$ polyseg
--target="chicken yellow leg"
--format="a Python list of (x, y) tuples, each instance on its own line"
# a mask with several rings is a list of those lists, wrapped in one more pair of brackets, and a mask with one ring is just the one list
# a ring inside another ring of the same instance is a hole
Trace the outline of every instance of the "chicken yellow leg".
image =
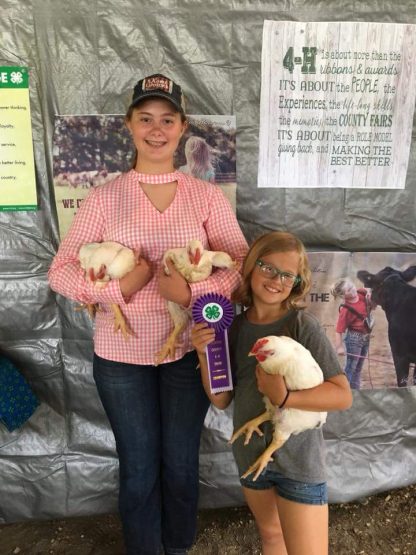
[(127, 340), (130, 335), (134, 335), (134, 333), (129, 326), (126, 321), (118, 304), (113, 303), (110, 305), (112, 311), (114, 315), (114, 331), (116, 332), (120, 330), (123, 336)]
[(251, 474), (256, 471), (256, 472), (252, 480), (256, 481), (258, 477), (267, 465), (272, 459), (272, 454), (284, 444), (286, 440), (282, 438), (283, 439), (273, 439), (272, 441), (266, 449), (262, 454), (249, 468), (242, 476), (241, 478), (246, 478)]
[(159, 352), (155, 356), (155, 366), (159, 365), (169, 354), (171, 358), (174, 358), (176, 348), (180, 346), (180, 344), (177, 339), (187, 326), (189, 319), (188, 311), (172, 301), (167, 301), (167, 307), (172, 319), (174, 326), (173, 330)]
[(83, 303), (75, 308), (76, 311), (80, 311), (86, 309), (92, 321), (93, 319), (94, 321), (95, 315), (98, 309), (98, 305), (89, 303)]
[(235, 432), (234, 433), (229, 441), (230, 445), (239, 437), (243, 434), (245, 434), (245, 438), (244, 445), (248, 444), (251, 438), (253, 433), (256, 432), (259, 436), (263, 436), (263, 432), (260, 430), (259, 426), (265, 422), (271, 419), (270, 412), (266, 411), (254, 419), (248, 421)]
[(176, 323), (173, 330), (159, 352), (155, 355), (155, 366), (159, 365), (166, 358), (170, 355), (171, 359), (174, 357), (176, 348), (180, 345), (177, 340), (178, 336), (183, 332), (185, 326), (181, 323)]

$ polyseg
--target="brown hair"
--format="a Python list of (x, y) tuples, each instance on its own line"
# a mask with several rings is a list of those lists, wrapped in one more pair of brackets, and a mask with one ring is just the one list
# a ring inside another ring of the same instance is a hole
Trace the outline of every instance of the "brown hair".
[[(130, 106), (127, 111), (124, 120), (126, 122), (130, 121), (132, 117), (134, 111), (140, 108), (143, 104), (149, 100), (154, 99), (165, 100), (158, 96), (149, 96), (144, 98), (136, 104), (134, 106)], [(166, 99), (166, 101), (171, 105), (174, 113), (180, 113), (182, 123), (187, 123), (186, 115), (177, 108), (173, 103)], [(136, 166), (138, 153), (136, 147), (134, 153), (132, 160), (131, 168), (135, 168)]]
[(298, 275), (301, 279), (300, 283), (293, 287), (288, 298), (284, 301), (283, 306), (290, 308), (300, 308), (304, 307), (304, 298), (310, 289), (311, 285), (311, 273), (304, 244), (297, 237), (290, 233), (279, 231), (274, 231), (265, 234), (256, 239), (252, 245), (244, 261), (242, 272), (243, 279), (242, 283), (233, 294), (232, 299), (235, 302), (241, 303), (245, 306), (252, 306), (253, 302), (251, 287), (251, 277), (256, 265), (256, 261), (264, 256), (277, 252), (285, 252), (294, 251), (299, 254), (299, 270)]

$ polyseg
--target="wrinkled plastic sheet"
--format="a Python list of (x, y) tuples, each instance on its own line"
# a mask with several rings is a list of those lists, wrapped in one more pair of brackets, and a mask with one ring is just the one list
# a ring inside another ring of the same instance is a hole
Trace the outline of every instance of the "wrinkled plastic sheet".
[[(238, 217), (248, 241), (265, 230), (281, 228), (295, 232), (314, 250), (413, 251), (415, 246), (416, 145), (412, 143), (405, 190), (262, 190), (256, 189), (262, 29), (264, 19), (331, 21), (361, 20), (412, 23), (416, 20), (416, 3), (403, 0), (392, 2), (326, 0), (310, 2), (284, 0), (264, 1), (195, 0), (167, 1), (99, 0), (37, 0), (27, 1), (1, 0), (0, 65), (27, 65), (30, 69), (30, 93), (39, 208), (37, 212), (0, 213), (0, 348), (20, 369), (42, 403), (33, 416), (19, 431), (0, 430), (0, 522), (91, 514), (116, 510), (118, 466), (113, 437), (92, 380), (92, 325), (85, 313), (75, 311), (75, 304), (52, 293), (47, 284), (47, 271), (59, 242), (52, 179), (53, 116), (65, 114), (124, 113), (135, 81), (156, 70), (174, 77), (186, 89), (188, 113), (237, 115)], [(416, 482), (416, 387), (355, 392), (352, 409), (330, 415), (325, 430), (328, 455), (330, 502), (344, 502)], [(231, 434), (231, 408), (224, 413), (212, 408), (208, 414), (201, 444), (201, 507), (237, 506), (243, 503), (237, 472), (227, 441)]]

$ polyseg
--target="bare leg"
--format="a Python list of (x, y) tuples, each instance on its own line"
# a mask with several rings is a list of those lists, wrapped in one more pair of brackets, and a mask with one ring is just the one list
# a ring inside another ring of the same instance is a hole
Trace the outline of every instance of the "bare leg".
[(277, 505), (287, 549), (288, 555), (328, 555), (328, 505), (313, 505), (294, 502), (277, 496)]
[(260, 490), (256, 490), (243, 487), (243, 492), (247, 503), (255, 519), (259, 532), (262, 544), (262, 555), (287, 555), (287, 552), (283, 535), (277, 507), (277, 497), (274, 489)]

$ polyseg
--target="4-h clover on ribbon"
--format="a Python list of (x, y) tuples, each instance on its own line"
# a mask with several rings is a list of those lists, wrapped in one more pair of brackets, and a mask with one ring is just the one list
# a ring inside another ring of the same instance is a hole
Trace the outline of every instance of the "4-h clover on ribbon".
[(200, 296), (194, 303), (192, 309), (192, 314), (193, 318), (196, 323), (204, 323), (215, 330), (215, 340), (206, 347), (209, 384), (210, 390), (213, 394), (225, 391), (229, 391), (233, 389), (228, 343), (228, 337), (227, 330), (232, 322), (234, 314), (233, 306), (229, 299), (220, 294), (214, 293), (210, 293)]
[(221, 315), (220, 312), (218, 305), (214, 304), (210, 305), (205, 306), (205, 315), (207, 319), (214, 320), (218, 319)]

